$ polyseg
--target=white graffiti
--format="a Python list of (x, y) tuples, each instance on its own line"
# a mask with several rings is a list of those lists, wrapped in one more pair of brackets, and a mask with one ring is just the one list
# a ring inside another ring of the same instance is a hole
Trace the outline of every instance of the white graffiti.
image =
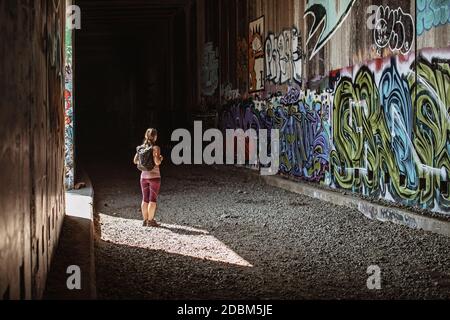
[(238, 89), (232, 89), (232, 86), (229, 82), (227, 85), (223, 85), (221, 86), (222, 98), (226, 101), (239, 99), (240, 98), (240, 94)]
[(271, 81), (276, 84), (282, 84), (294, 81), (301, 84), (303, 52), (301, 46), (302, 41), (299, 33), (296, 28), (283, 30), (278, 36), (271, 34), (267, 37), (265, 45), (266, 63), (266, 74), (267, 80)]
[(391, 9), (387, 6), (379, 6), (375, 14), (374, 40), (379, 54), (381, 53), (382, 49), (389, 47), (391, 51), (400, 53), (404, 55), (410, 52), (414, 41), (414, 36), (415, 32), (414, 21), (411, 15), (404, 12), (400, 7), (397, 9)]

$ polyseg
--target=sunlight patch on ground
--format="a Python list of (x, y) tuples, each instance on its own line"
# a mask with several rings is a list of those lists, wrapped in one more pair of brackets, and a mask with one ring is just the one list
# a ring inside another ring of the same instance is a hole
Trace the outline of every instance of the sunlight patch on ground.
[(153, 250), (161, 250), (170, 253), (202, 259), (247, 267), (253, 267), (252, 265), (207, 231), (190, 227), (168, 224), (161, 224), (162, 228), (147, 228), (142, 226), (142, 221), (126, 219), (103, 214), (100, 214), (101, 239), (115, 244), (143, 248)]

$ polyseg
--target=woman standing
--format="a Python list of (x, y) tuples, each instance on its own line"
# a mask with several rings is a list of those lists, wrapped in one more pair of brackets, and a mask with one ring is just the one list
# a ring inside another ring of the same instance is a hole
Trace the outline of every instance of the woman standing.
[(156, 145), (157, 137), (157, 130), (152, 128), (146, 131), (143, 144), (137, 148), (137, 152), (134, 158), (134, 162), (142, 172), (141, 173), (140, 181), (143, 199), (142, 200), (141, 208), (144, 222), (142, 226), (157, 227), (160, 225), (154, 219), (157, 207), (157, 199), (159, 194), (161, 181), (160, 166), (163, 160), (163, 157), (160, 152), (160, 148)]

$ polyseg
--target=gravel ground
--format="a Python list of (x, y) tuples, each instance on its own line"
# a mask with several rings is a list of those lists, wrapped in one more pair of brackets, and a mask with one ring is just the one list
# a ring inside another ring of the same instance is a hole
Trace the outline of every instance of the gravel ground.
[[(162, 169), (163, 178), (157, 218), (162, 224), (162, 228), (143, 228), (140, 213), (139, 174), (133, 167), (103, 166), (87, 168), (93, 180), (96, 200), (96, 270), (98, 298), (103, 299), (415, 299), (450, 299), (450, 238), (392, 224), (369, 220), (356, 211), (271, 187), (230, 167), (206, 167), (202, 166), (174, 167), (169, 166)], [(374, 264), (381, 268), (382, 290), (367, 290), (367, 268)]]

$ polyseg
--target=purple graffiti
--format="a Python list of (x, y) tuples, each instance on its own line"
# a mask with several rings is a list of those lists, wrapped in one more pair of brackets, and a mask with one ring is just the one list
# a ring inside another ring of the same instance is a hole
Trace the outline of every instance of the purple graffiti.
[(330, 129), (330, 115), (329, 110), (330, 106), (314, 94), (308, 94), (306, 98), (297, 88), (290, 88), (286, 95), (274, 94), (266, 101), (264, 108), (255, 108), (254, 102), (235, 102), (225, 106), (221, 114), (221, 130), (239, 128), (245, 130), (250, 128), (259, 129), (280, 129), (280, 172), (314, 182), (324, 182), (329, 172), (329, 156), (331, 148)]
[(300, 92), (297, 88), (293, 87), (289, 88), (289, 89), (287, 94), (281, 98), (281, 103), (284, 105), (289, 105), (296, 104), (300, 99)]

